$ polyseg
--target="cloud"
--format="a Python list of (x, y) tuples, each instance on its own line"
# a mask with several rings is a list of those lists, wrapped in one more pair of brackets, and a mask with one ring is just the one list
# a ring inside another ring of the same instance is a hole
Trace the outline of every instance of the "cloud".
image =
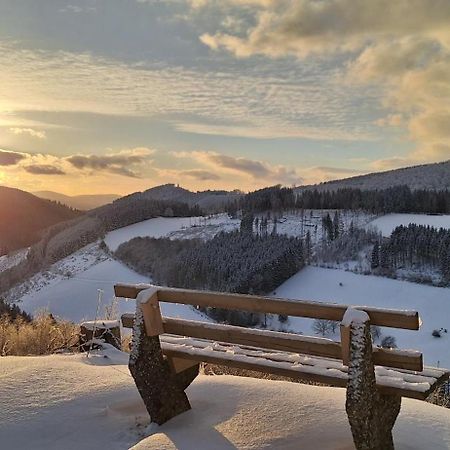
[(3, 150), (0, 149), (0, 166), (13, 166), (17, 164), (21, 161), (27, 158), (26, 154), (15, 152)]
[(398, 0), (394, 2), (383, 0), (331, 0), (318, 2), (314, 0), (282, 0), (277, 2), (266, 3), (264, 9), (255, 11), (256, 23), (243, 37), (223, 33), (211, 34), (203, 34), (200, 38), (202, 42), (213, 49), (224, 48), (239, 57), (245, 57), (257, 54), (263, 54), (273, 57), (293, 54), (302, 58), (312, 54), (328, 54), (336, 52), (348, 52), (358, 50), (376, 37), (393, 37), (421, 33), (433, 35), (445, 35), (448, 30), (450, 11), (450, 3), (446, 0)]
[(311, 167), (300, 170), (300, 172), (304, 180), (304, 184), (315, 184), (319, 182), (328, 181), (350, 177), (368, 172), (363, 170), (354, 169), (338, 167), (317, 166)]
[(24, 170), (31, 174), (36, 175), (64, 175), (66, 174), (63, 170), (58, 167), (50, 165), (40, 164), (32, 164), (34, 165), (30, 165), (24, 166)]
[(220, 180), (221, 178), (219, 175), (206, 170), (198, 169), (193, 169), (189, 170), (181, 171), (177, 174), (182, 177), (184, 176), (196, 179), (196, 180), (205, 181), (211, 181)]
[(133, 169), (137, 166), (139, 166), (147, 162), (149, 156), (155, 152), (153, 150), (145, 148), (137, 148), (132, 150), (126, 150), (115, 154), (99, 155), (92, 154), (88, 155), (73, 155), (66, 158), (66, 161), (70, 163), (74, 168), (81, 170), (90, 170), (94, 172), (101, 171), (105, 171), (128, 177), (139, 177), (139, 174)]
[(46, 139), (46, 135), (45, 131), (41, 131), (35, 130), (31, 128), (25, 128), (13, 127), (9, 129), (9, 131), (16, 135), (27, 134), (33, 137), (35, 137), (39, 139)]
[(236, 157), (209, 151), (195, 151), (191, 152), (176, 152), (172, 155), (181, 158), (195, 159), (198, 163), (211, 167), (217, 172), (238, 174), (242, 176), (251, 177), (253, 181), (257, 181), (261, 184), (279, 183), (284, 184), (301, 184), (302, 179), (295, 169), (287, 168), (283, 166), (272, 166), (265, 162), (241, 157)]
[(267, 139), (292, 138), (301, 138), (315, 140), (339, 140), (346, 141), (363, 140), (370, 141), (375, 139), (370, 134), (362, 131), (348, 131), (336, 128), (328, 128), (315, 126), (303, 127), (298, 126), (293, 128), (289, 125), (278, 125), (274, 124), (263, 127), (251, 125), (246, 126), (240, 125), (224, 125), (205, 123), (181, 122), (176, 122), (174, 125), (177, 130), (188, 133), (219, 136), (237, 136), (245, 138)]
[[(343, 69), (336, 72), (336, 82), (354, 87), (360, 86), (373, 87), (379, 91), (380, 105), (387, 115), (374, 123), (383, 127), (395, 127), (405, 133), (417, 146), (406, 159), (418, 163), (433, 160), (438, 156), (449, 159), (450, 131), (450, 6), (449, 0), (397, 0), (392, 2), (385, 0), (281, 0), (270, 2), (256, 2), (252, 10), (254, 21), (244, 32), (229, 30), (205, 33), (200, 36), (200, 41), (214, 51), (224, 50), (239, 58), (262, 55), (274, 58), (293, 56), (309, 64), (316, 59), (342, 65)], [(379, 165), (399, 163), (404, 158), (395, 156), (391, 161)], [(236, 6), (235, 1), (229, 0), (226, 4)]]
[[(0, 110), (0, 123), (6, 111), (20, 112), (27, 111), (87, 112), (95, 114), (162, 118), (178, 130), (194, 133), (260, 138), (264, 139), (282, 137), (312, 139), (366, 140), (370, 138), (373, 122), (352, 112), (354, 87), (336, 83), (332, 80), (333, 73), (323, 68), (318, 62), (313, 62), (306, 67), (296, 62), (282, 62), (262, 61), (257, 68), (243, 67), (238, 72), (234, 69), (222, 70), (206, 67), (196, 69), (145, 62), (133, 64), (87, 54), (59, 51), (55, 52), (21, 49), (17, 45), (0, 41), (0, 84), (3, 89)], [(360, 91), (367, 99), (367, 88)], [(19, 95), (26, 90), (27, 96)]]

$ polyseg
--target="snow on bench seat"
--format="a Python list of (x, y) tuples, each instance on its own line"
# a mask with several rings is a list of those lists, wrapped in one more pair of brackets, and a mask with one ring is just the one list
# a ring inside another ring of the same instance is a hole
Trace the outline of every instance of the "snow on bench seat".
[[(293, 353), (277, 351), (268, 351), (254, 347), (240, 346), (221, 342), (163, 334), (161, 337), (161, 350), (168, 356), (225, 365), (247, 369), (268, 372), (293, 378), (318, 382), (338, 387), (346, 387), (348, 378), (348, 367), (338, 360), (319, 357), (314, 357)], [(384, 393), (394, 393), (402, 396), (424, 400), (433, 390), (434, 385), (448, 376), (448, 371), (436, 368), (425, 367), (421, 373), (398, 369), (390, 369), (380, 366), (375, 366), (377, 386)]]

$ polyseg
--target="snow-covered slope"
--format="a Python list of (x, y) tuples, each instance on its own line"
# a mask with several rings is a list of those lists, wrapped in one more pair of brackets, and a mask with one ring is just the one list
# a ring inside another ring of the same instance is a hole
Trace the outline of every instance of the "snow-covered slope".
[[(25, 311), (32, 314), (45, 309), (58, 317), (76, 322), (93, 319), (95, 315), (97, 306), (98, 290), (103, 290), (100, 314), (104, 314), (105, 308), (113, 303), (118, 314), (135, 311), (135, 302), (130, 300), (115, 299), (113, 288), (114, 284), (119, 282), (130, 283), (152, 282), (149, 278), (140, 275), (110, 257), (101, 250), (96, 243), (84, 248), (50, 267), (47, 272), (37, 274), (24, 284), (20, 285), (9, 292), (7, 298), (16, 302)], [(209, 320), (207, 317), (188, 305), (182, 305), (162, 303), (162, 311), (165, 316), (178, 317), (195, 320)]]
[(168, 218), (160, 217), (147, 220), (109, 232), (105, 238), (105, 242), (109, 249), (113, 251), (117, 250), (119, 245), (136, 237), (151, 237), (158, 238), (170, 235), (172, 233), (182, 230), (197, 229), (201, 223), (203, 227), (225, 223), (229, 221), (228, 216), (222, 214), (206, 220), (200, 217), (172, 218)]
[[(401, 330), (386, 328), (382, 329), (383, 336), (390, 335), (396, 336), (398, 348), (421, 350), (424, 354), (425, 364), (450, 368), (450, 288), (435, 287), (380, 277), (359, 275), (341, 270), (326, 269), (308, 266), (280, 286), (276, 291), (276, 296), (295, 299), (326, 301), (343, 304), (360, 305), (418, 311), (423, 322), (420, 331)], [(291, 317), (285, 328), (309, 335), (315, 335), (312, 327), (313, 321), (308, 319), (296, 318)], [(432, 337), (432, 330), (441, 328), (448, 329), (449, 333), (443, 333), (441, 338)]]
[(389, 214), (377, 218), (369, 223), (368, 226), (373, 226), (380, 230), (383, 236), (389, 236), (396, 227), (402, 225), (407, 226), (412, 223), (419, 225), (431, 226), (437, 228), (443, 228), (450, 229), (450, 215), (439, 215), (417, 214)]
[[(132, 447), (137, 450), (197, 450), (264, 449), (341, 450), (354, 448), (345, 412), (345, 391), (340, 389), (310, 386), (286, 382), (224, 376), (199, 376), (187, 390), (193, 409), (160, 426), (148, 427), (149, 419), (126, 365), (126, 356), (120, 352), (109, 350), (95, 353), (88, 360), (85, 355), (57, 355), (41, 357), (2, 357), (2, 381), (0, 385), (0, 448), (22, 450), (65, 450), (96, 449), (121, 450)], [(393, 431), (397, 450), (450, 449), (450, 410), (414, 400), (404, 399), (401, 412)]]
[(304, 189), (317, 189), (321, 191), (328, 190), (335, 190), (343, 188), (359, 188), (365, 190), (385, 189), (393, 186), (406, 185), (413, 189), (443, 190), (450, 188), (450, 161), (444, 161), (444, 162), (428, 164), (397, 169), (382, 172), (374, 173), (321, 183), (317, 185), (296, 188), (299, 190)]

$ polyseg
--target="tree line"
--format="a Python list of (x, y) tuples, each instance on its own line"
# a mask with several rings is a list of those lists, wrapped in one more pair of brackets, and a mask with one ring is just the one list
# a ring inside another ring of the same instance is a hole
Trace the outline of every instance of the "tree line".
[(450, 192), (446, 190), (439, 191), (427, 190), (412, 190), (405, 185), (376, 190), (364, 190), (357, 188), (343, 188), (332, 191), (313, 189), (305, 189), (294, 192), (293, 188), (286, 188), (279, 185), (248, 193), (237, 200), (228, 204), (225, 210), (234, 217), (240, 211), (257, 213), (267, 211), (279, 212), (288, 210), (303, 209), (332, 209), (363, 210), (374, 214), (399, 213), (428, 213), (443, 214), (450, 213)]

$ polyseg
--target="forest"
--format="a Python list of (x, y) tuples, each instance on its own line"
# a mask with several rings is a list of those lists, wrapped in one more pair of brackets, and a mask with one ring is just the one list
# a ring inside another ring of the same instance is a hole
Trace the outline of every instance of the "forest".
[(427, 268), (436, 270), (440, 273), (443, 283), (448, 284), (450, 281), (450, 230), (444, 229), (437, 229), (433, 227), (413, 224), (407, 226), (400, 226), (394, 229), (390, 237), (382, 242), (381, 245), (375, 244), (371, 257), (371, 266), (373, 270), (377, 270), (381, 272), (392, 271), (401, 268), (418, 268), (425, 269)]
[[(220, 233), (208, 242), (187, 240), (171, 241), (167, 239), (143, 238), (136, 238), (118, 247), (115, 256), (140, 273), (151, 276), (156, 283), (169, 286), (194, 289), (203, 289), (233, 293), (266, 294), (272, 291), (286, 280), (299, 271), (305, 264), (303, 240), (275, 234), (254, 234), (244, 228), (230, 233)], [(261, 318), (257, 315), (249, 313), (208, 308), (205, 312), (213, 319), (239, 325), (255, 325)]]
[(375, 190), (363, 190), (356, 188), (344, 188), (331, 191), (312, 189), (295, 190), (278, 186), (274, 186), (249, 193), (237, 200), (228, 204), (227, 212), (234, 217), (239, 210), (250, 211), (255, 213), (267, 211), (277, 212), (298, 209), (333, 209), (360, 210), (375, 214), (402, 213), (419, 213), (446, 214), (450, 213), (450, 192), (445, 190), (440, 191), (428, 190), (411, 190), (407, 185)]

